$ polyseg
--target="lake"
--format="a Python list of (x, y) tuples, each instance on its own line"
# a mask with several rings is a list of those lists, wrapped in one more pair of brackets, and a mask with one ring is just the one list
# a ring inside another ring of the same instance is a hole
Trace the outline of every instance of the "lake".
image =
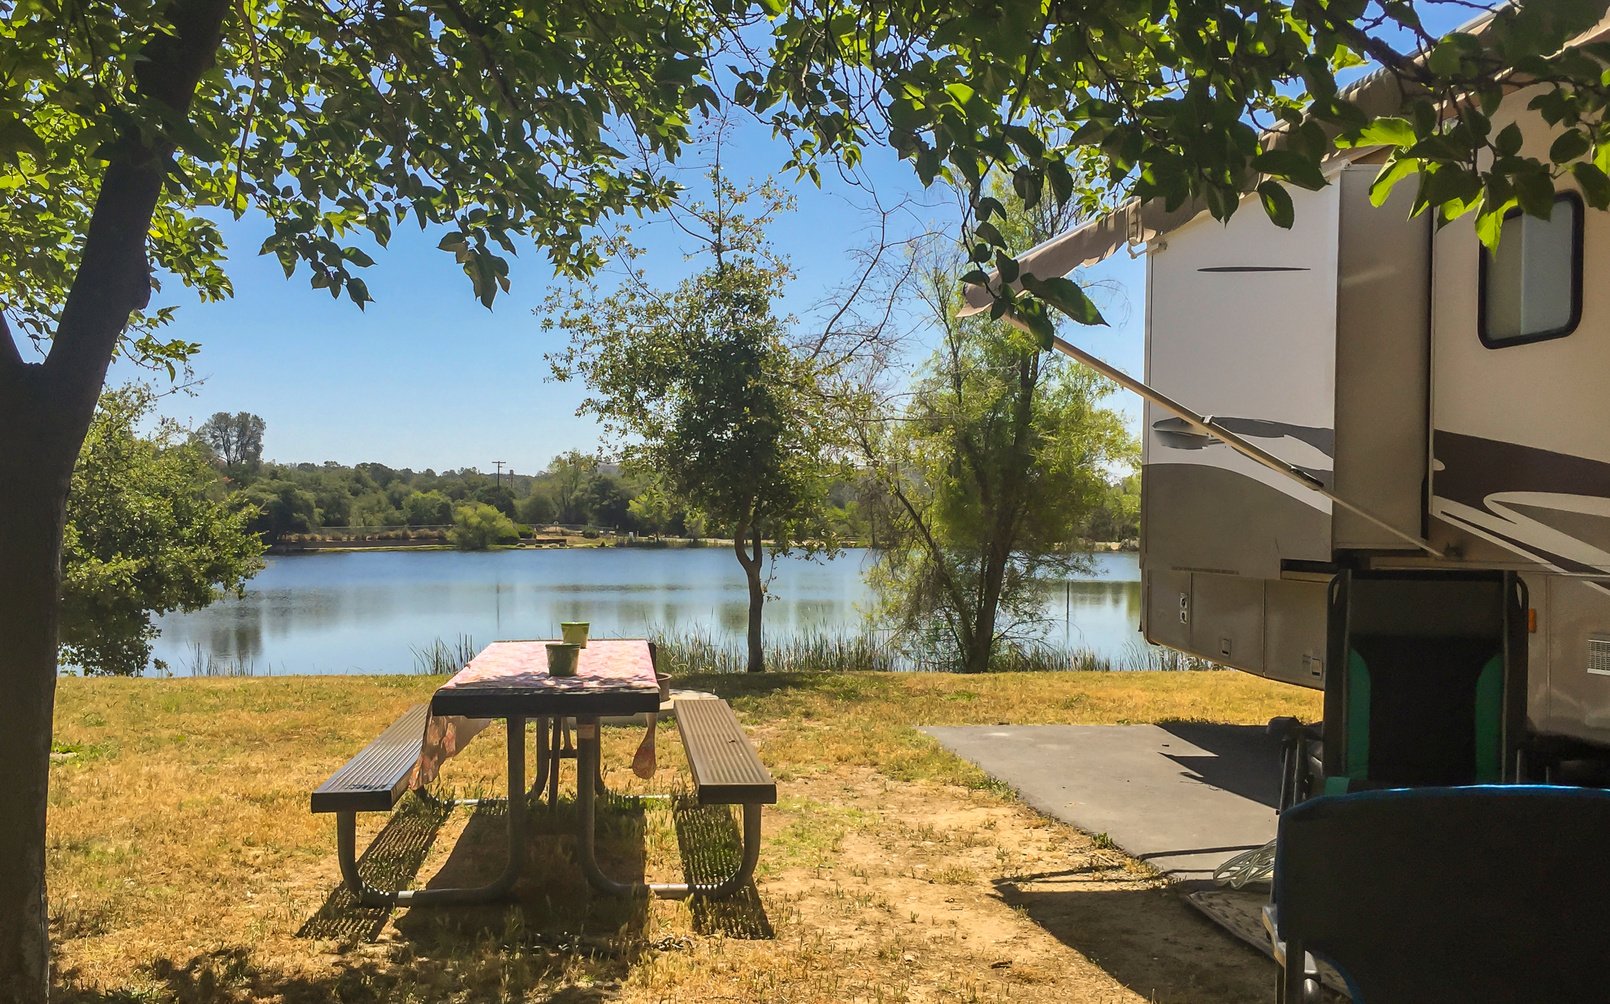
[[(557, 637), (561, 620), (588, 620), (597, 636), (644, 636), (660, 632), (693, 633), (741, 645), (747, 628), (747, 592), (738, 562), (727, 548), (683, 549), (591, 548), (510, 550), (486, 552), (428, 551), (349, 552), (269, 557), (244, 598), (224, 600), (197, 612), (160, 617), (154, 652), (174, 674), (187, 675), (208, 664), (240, 667), (257, 675), (413, 672), (417, 652), (439, 640), (455, 646), (466, 635), (478, 646), (500, 639)], [(1092, 554), (1092, 571), (1046, 590), (1047, 642), (1122, 658), (1144, 644), (1138, 632), (1140, 601), (1137, 556), (1132, 553)], [(875, 600), (861, 573), (871, 553), (856, 548), (825, 562), (787, 557), (776, 562), (763, 627), (769, 640), (807, 633), (856, 634), (869, 629), (865, 616)]]

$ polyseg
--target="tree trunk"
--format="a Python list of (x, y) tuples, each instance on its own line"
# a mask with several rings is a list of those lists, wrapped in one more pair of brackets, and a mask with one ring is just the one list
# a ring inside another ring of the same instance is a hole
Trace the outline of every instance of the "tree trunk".
[(82, 432), (75, 437), (57, 427), (39, 391), (46, 385), (38, 366), (13, 368), (0, 383), (0, 510), (6, 517), (0, 524), (0, 764), (5, 765), (4, 810), (0, 812), (0, 1004), (34, 1004), (46, 1000), (50, 973), (45, 879), (46, 816), (56, 667), (61, 542), (68, 482)]
[(985, 672), (989, 670), (992, 657), (1000, 604), (1010, 553), (999, 538), (1009, 532), (999, 526), (998, 520), (997, 538), (989, 543), (981, 571), (977, 603), (965, 668), (969, 672)]
[(764, 671), (764, 657), (762, 643), (762, 619), (765, 596), (764, 586), (761, 578), (762, 560), (762, 535), (758, 526), (739, 526), (734, 539), (734, 550), (745, 573), (749, 596), (747, 645), (748, 649), (747, 672), (758, 673)]
[[(0, 526), (0, 771), (4, 771), (4, 807), (0, 811), (0, 1004), (39, 1004), (47, 999), (50, 973), (45, 878), (46, 815), (57, 654), (61, 544), (70, 476), (114, 352), (132, 312), (148, 304), (151, 286), (146, 247), (151, 221), (175, 152), (172, 142), (131, 127), (120, 140), (102, 178), (74, 278), (66, 296), (48, 356), (43, 363), (25, 364), (0, 314), (0, 511), (6, 516)], [(187, 118), (198, 80), (214, 62), (230, 0), (178, 0), (166, 9), (171, 31), (152, 25), (134, 69), (137, 96)]]

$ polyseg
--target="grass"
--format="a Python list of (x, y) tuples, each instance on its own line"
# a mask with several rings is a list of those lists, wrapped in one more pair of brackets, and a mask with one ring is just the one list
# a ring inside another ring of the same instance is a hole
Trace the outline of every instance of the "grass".
[[(767, 640), (764, 653), (768, 670), (781, 673), (884, 671), (900, 668), (898, 655), (890, 646), (870, 634), (842, 634), (822, 632), (808, 632), (781, 640)], [(680, 632), (659, 632), (655, 637), (659, 652), (657, 665), (661, 672), (677, 676), (715, 673), (719, 674), (744, 673), (747, 667), (747, 648), (739, 643), (716, 639), (706, 632), (691, 630)]]
[[(892, 671), (933, 668), (933, 660), (920, 659), (915, 662), (889, 635), (806, 632), (780, 640), (767, 640), (765, 650), (767, 670), (784, 673)], [(1092, 649), (1039, 642), (1004, 646), (996, 655), (992, 672), (1118, 671), (1180, 671), (1218, 668), (1206, 661), (1157, 646), (1133, 644), (1117, 657)], [(706, 631), (657, 632), (661, 670), (678, 676), (696, 671), (706, 673), (741, 673), (747, 669), (747, 649), (740, 643), (716, 639)]]
[(462, 633), (451, 643), (439, 638), (424, 647), (410, 647), (414, 660), (414, 673), (424, 675), (452, 675), (467, 664), (479, 651), (472, 637)]
[[(1196, 918), (1147, 872), (1088, 837), (1029, 812), (1004, 788), (916, 731), (919, 724), (1152, 722), (1173, 718), (1256, 723), (1277, 714), (1315, 715), (1318, 696), (1236, 673), (1034, 673), (968, 677), (945, 674), (688, 675), (678, 682), (729, 698), (779, 782), (781, 803), (767, 809), (758, 884), (732, 903), (622, 902), (589, 894), (572, 864), (569, 805), (537, 817), (538, 834), (516, 902), (502, 907), (390, 912), (357, 908), (338, 887), (331, 819), (308, 813), (307, 792), (411, 704), (426, 698), (440, 676), (60, 680), (48, 852), (52, 929), (59, 965), (54, 999), (72, 1004), (552, 1001), (1088, 1000), (1230, 1002), (1262, 995), (1272, 970)], [(381, 836), (370, 865), (401, 881), (474, 881), (499, 866), (502, 832), (496, 809), (440, 815), (419, 808), (360, 819), (360, 845)], [(731, 846), (735, 822), (724, 808), (614, 801), (603, 816), (602, 856), (615, 873), (670, 880), (705, 863), (684, 857), (698, 834)], [(607, 780), (617, 791), (684, 790), (674, 726), (660, 727), (660, 774), (648, 785), (625, 770), (642, 730), (605, 729)], [(499, 791), (502, 746), (497, 725), (448, 765), (443, 777), (459, 792)]]

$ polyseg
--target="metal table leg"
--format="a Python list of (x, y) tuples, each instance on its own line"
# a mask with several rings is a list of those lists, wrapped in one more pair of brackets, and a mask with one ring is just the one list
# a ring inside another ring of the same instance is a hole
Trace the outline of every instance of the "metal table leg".
[[(582, 869), (591, 885), (603, 892), (620, 896), (633, 896), (648, 893), (664, 898), (682, 898), (692, 895), (715, 898), (731, 895), (749, 881), (757, 864), (761, 839), (761, 805), (743, 804), (743, 838), (741, 863), (731, 876), (715, 883), (623, 883), (611, 878), (603, 872), (596, 855), (596, 792), (591, 784), (578, 783), (579, 822), (577, 835)], [(600, 729), (596, 719), (581, 719), (577, 730), (578, 778), (601, 776), (600, 754), (601, 746)]]
[(482, 903), (502, 899), (511, 891), (519, 877), (527, 857), (525, 767), (525, 718), (512, 716), (508, 721), (507, 752), (508, 806), (508, 858), (502, 873), (491, 884), (474, 888), (415, 889), (391, 891), (380, 890), (366, 882), (359, 873), (356, 860), (355, 811), (337, 812), (337, 835), (339, 864), (348, 887), (363, 905), (380, 906)]

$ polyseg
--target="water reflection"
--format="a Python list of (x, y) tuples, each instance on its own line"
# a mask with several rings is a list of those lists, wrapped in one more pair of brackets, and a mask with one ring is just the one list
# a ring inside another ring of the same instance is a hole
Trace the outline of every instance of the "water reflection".
[[(666, 550), (603, 549), (493, 552), (392, 552), (273, 557), (243, 599), (223, 601), (199, 612), (162, 617), (155, 653), (176, 673), (192, 672), (197, 665), (242, 663), (258, 674), (411, 672), (416, 649), (469, 635), (478, 645), (500, 638), (555, 637), (561, 620), (590, 620), (599, 635), (642, 635), (663, 630), (697, 633), (739, 643), (747, 630), (747, 593), (740, 568), (726, 549)], [(1088, 573), (1045, 590), (1046, 640), (1118, 656), (1137, 646), (1140, 594), (1134, 554), (1097, 554)], [(829, 562), (785, 559), (777, 564), (765, 618), (767, 637), (779, 640), (809, 632), (851, 633), (863, 630), (875, 599), (860, 574), (869, 557), (865, 551), (850, 551)]]

